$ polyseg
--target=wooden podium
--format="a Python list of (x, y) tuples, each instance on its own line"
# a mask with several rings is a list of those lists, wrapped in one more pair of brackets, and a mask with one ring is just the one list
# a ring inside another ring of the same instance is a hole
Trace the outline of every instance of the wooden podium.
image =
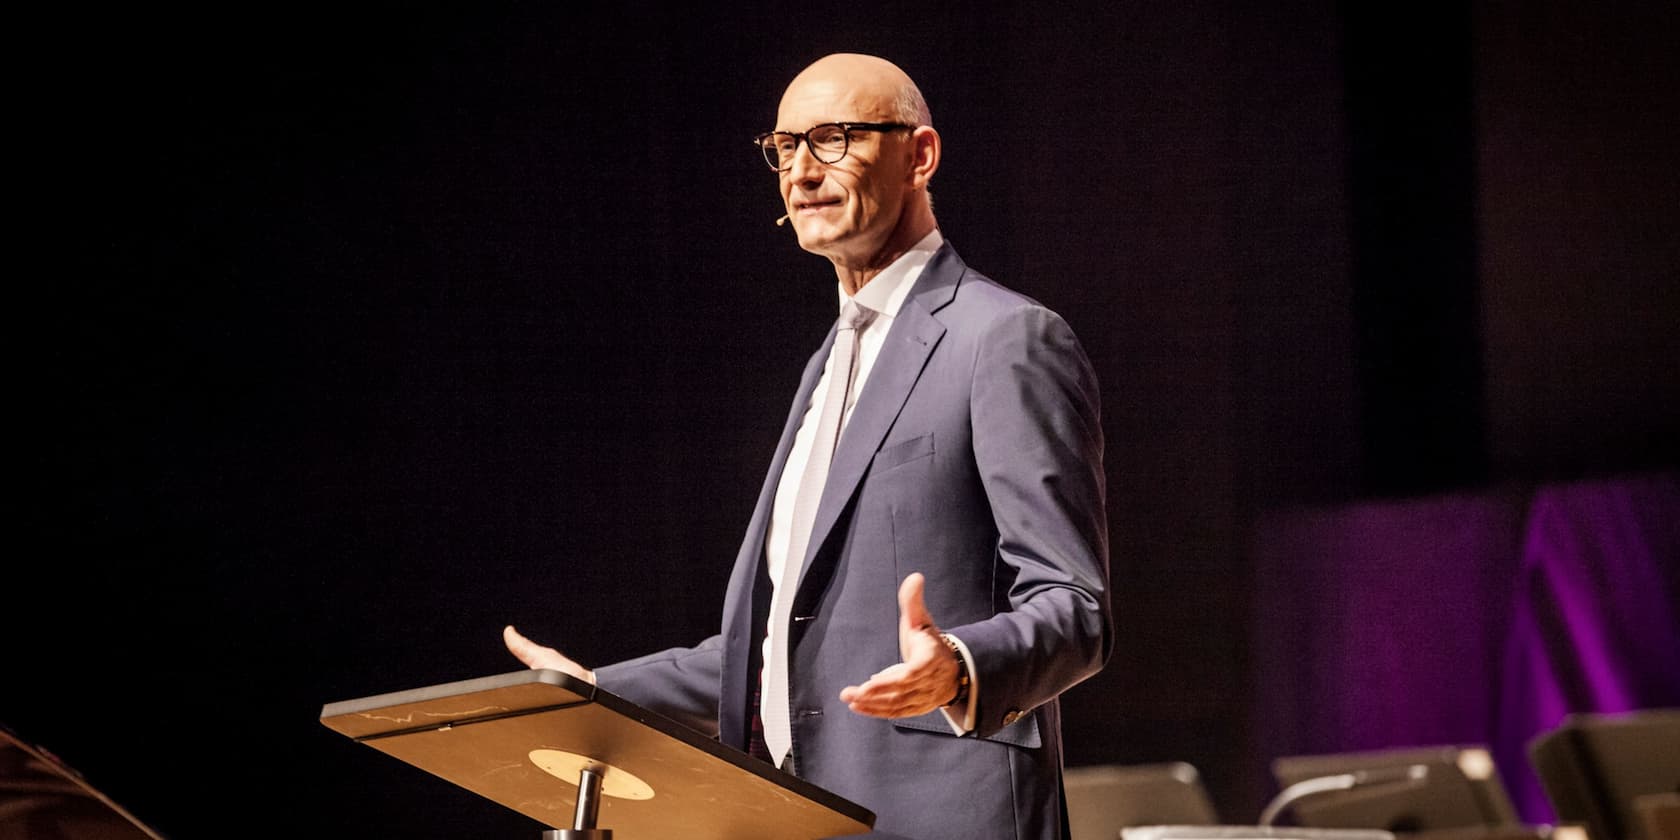
[(554, 840), (811, 840), (869, 832), (875, 817), (869, 810), (583, 681), (549, 669), (523, 671), (326, 704), (320, 714), (323, 725), (556, 829), (543, 835)]

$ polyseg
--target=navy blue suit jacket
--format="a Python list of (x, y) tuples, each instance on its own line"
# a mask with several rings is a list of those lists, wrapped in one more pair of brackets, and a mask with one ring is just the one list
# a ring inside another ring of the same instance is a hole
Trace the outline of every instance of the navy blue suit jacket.
[[(874, 810), (878, 836), (919, 840), (997, 838), (1052, 840), (1061, 836), (1059, 694), (1101, 668), (1112, 646), (1098, 388), (1087, 357), (1065, 322), (1053, 312), (969, 269), (947, 242), (926, 266), (894, 321), (838, 444), (793, 602), (790, 675), (793, 746), (799, 776)], [(806, 368), (729, 582), (720, 633), (691, 648), (674, 649), (597, 669), (602, 688), (712, 733), (726, 744), (746, 749), (767, 592), (763, 544), (779, 476), (833, 340), (832, 330)], [(935, 621), (966, 644), (976, 663), (979, 690), (975, 732), (957, 738), (941, 713), (894, 721), (856, 715), (838, 699), (839, 692), (899, 660), (896, 588), (908, 574), (925, 574), (927, 606)]]

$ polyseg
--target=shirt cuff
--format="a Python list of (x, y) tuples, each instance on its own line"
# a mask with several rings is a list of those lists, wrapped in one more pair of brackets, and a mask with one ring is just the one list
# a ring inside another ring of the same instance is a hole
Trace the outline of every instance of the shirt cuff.
[(965, 709), (961, 718), (955, 715), (950, 707), (942, 707), (940, 710), (952, 728), (954, 734), (960, 736), (974, 731), (975, 716), (979, 691), (978, 673), (971, 653), (964, 643), (954, 635), (946, 634), (955, 646), (962, 657), (970, 677), (969, 692)]

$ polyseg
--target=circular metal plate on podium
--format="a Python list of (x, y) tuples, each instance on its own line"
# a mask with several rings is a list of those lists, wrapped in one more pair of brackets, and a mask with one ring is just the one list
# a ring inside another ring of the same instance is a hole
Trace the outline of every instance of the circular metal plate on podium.
[(622, 799), (645, 800), (653, 798), (655, 790), (643, 780), (627, 771), (579, 754), (553, 749), (531, 750), (527, 757), (539, 768), (556, 777), (576, 785), (585, 767), (593, 767), (602, 779), (601, 791), (604, 795)]

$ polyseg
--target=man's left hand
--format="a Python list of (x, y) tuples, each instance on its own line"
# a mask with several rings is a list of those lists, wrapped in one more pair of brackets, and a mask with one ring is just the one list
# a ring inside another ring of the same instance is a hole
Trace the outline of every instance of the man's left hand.
[(959, 669), (925, 605), (923, 596), (924, 576), (913, 572), (902, 583), (898, 593), (900, 614), (899, 639), (902, 661), (875, 674), (861, 685), (845, 687), (838, 696), (856, 713), (883, 718), (900, 718), (918, 716), (938, 709), (951, 700), (956, 692)]

